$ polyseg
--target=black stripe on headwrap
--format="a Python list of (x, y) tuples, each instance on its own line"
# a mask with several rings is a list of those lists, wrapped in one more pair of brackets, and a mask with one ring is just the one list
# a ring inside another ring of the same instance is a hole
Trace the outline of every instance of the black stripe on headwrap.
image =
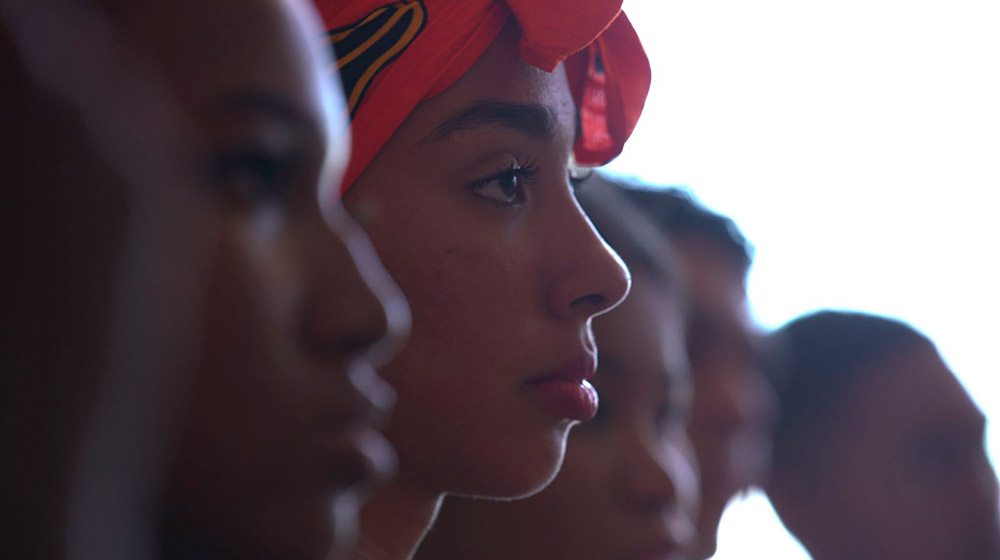
[(404, 52), (420, 33), (426, 24), (427, 12), (422, 0), (405, 0), (380, 7), (354, 23), (329, 31), (327, 37), (334, 51), (349, 110), (353, 117), (368, 87), (381, 70)]

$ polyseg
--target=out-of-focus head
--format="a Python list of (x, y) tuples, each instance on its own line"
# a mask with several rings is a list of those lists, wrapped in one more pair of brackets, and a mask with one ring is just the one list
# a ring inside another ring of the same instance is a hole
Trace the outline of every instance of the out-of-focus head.
[(595, 320), (595, 334), (600, 345), (600, 363), (595, 383), (602, 396), (597, 417), (576, 427), (570, 435), (564, 465), (550, 486), (533, 497), (506, 503), (449, 498), (417, 558), (582, 558), (605, 559), (634, 558), (672, 558), (694, 544), (698, 485), (694, 460), (685, 429), (692, 395), (683, 338), (683, 309), (672, 264), (663, 260), (662, 240), (653, 228), (611, 190), (587, 188), (580, 199), (604, 238), (621, 254), (633, 273), (633, 289), (621, 306)]
[(330, 63), (320, 43), (321, 30), (307, 3), (282, 0), (204, 2), (190, 1), (163, 3), (116, 2), (111, 15), (157, 63), (179, 106), (189, 114), (200, 145), (195, 167), (208, 175), (212, 229), (204, 243), (210, 259), (202, 321), (203, 335), (200, 358), (176, 424), (176, 455), (169, 470), (163, 527), (166, 555), (181, 557), (213, 551), (241, 557), (325, 557), (335, 536), (351, 538), (360, 490), (393, 467), (392, 451), (371, 425), (392, 401), (391, 392), (371, 369), (392, 351), (405, 327), (405, 310), (393, 284), (383, 272), (361, 233), (334, 202), (347, 157), (343, 103), (328, 72)]
[(779, 391), (782, 412), (775, 441), (773, 471), (768, 491), (775, 508), (790, 531), (820, 560), (828, 558), (990, 559), (1000, 558), (996, 477), (983, 448), (984, 418), (927, 338), (900, 321), (864, 314), (824, 311), (792, 321), (774, 335), (781, 348), (784, 380)]
[(0, 437), (5, 456), (0, 472), (7, 483), (0, 492), (0, 522), (3, 526), (1, 548), (12, 557), (58, 557), (63, 553), (66, 511), (75, 453), (106, 362), (116, 281), (116, 266), (122, 255), (130, 200), (127, 183), (106, 159), (88, 133), (81, 110), (57, 92), (46, 89), (36, 80), (29, 53), (15, 40), (24, 30), (25, 21), (14, 17), (6, 3), (0, 6), (0, 75), (4, 85), (0, 94), (0, 117), (5, 124), (0, 147), (0, 161), (4, 170), (4, 203), (0, 212), (0, 254), (5, 272), (0, 275), (0, 304), (4, 310), (0, 349), (3, 355)]
[[(595, 350), (590, 319), (618, 304), (628, 289), (628, 276), (619, 260), (598, 237), (577, 204), (572, 183), (574, 153), (581, 154), (579, 138), (598, 138), (578, 115), (577, 99), (599, 69), (590, 57), (605, 52), (609, 66), (618, 54), (601, 33), (630, 35), (628, 62), (649, 72), (643, 53), (615, 2), (566, 3), (509, 3), (479, 0), (461, 3), (428, 0), (424, 2), (319, 2), (345, 73), (357, 72), (353, 62), (367, 60), (374, 80), (347, 82), (349, 95), (361, 98), (353, 113), (359, 152), (351, 164), (360, 169), (344, 197), (346, 207), (363, 223), (383, 261), (410, 301), (414, 319), (410, 343), (384, 373), (400, 396), (387, 433), (400, 454), (400, 482), (427, 494), (454, 493), (514, 497), (536, 491), (551, 479), (561, 462), (569, 425), (590, 417), (597, 407), (587, 378), (592, 374)], [(575, 49), (547, 54), (525, 48), (547, 22), (556, 30), (565, 24)], [(615, 155), (639, 113), (618, 121), (610, 112), (622, 104), (608, 100), (608, 122), (628, 129), (606, 131), (606, 158)], [(621, 85), (609, 77), (606, 84), (615, 84), (641, 104), (646, 92), (643, 83)], [(377, 30), (386, 40), (377, 44), (366, 41)], [(571, 13), (578, 22), (558, 19)]]
[[(171, 373), (179, 384), (137, 383), (136, 387), (177, 389), (176, 395), (143, 395), (151, 402), (130, 407), (137, 423), (169, 403), (165, 427), (172, 438), (146, 450), (162, 460), (166, 478), (159, 508), (137, 502), (138, 513), (156, 510), (163, 518), (152, 520), (165, 557), (327, 557), (331, 548), (350, 544), (361, 491), (395, 464), (391, 450), (373, 426), (392, 401), (392, 392), (373, 372), (396, 350), (408, 320), (405, 305), (365, 239), (335, 200), (348, 157), (344, 101), (327, 69), (331, 66), (320, 38), (323, 32), (307, 4), (291, 0), (197, 2), (99, 2), (101, 28), (114, 31), (91, 36), (107, 56), (90, 78), (114, 95), (122, 119), (115, 120), (115, 111), (83, 115), (94, 137), (76, 143), (62, 140), (65, 127), (52, 125), (28, 138), (42, 137), (23, 151), (44, 153), (44, 130), (59, 131), (56, 150), (67, 144), (66, 157), (26, 171), (26, 183), (38, 173), (53, 190), (44, 194), (59, 204), (80, 201), (66, 212), (80, 228), (77, 239), (62, 230), (61, 214), (45, 212), (44, 197), (38, 196), (34, 216), (54, 241), (47, 256), (56, 272), (80, 262), (96, 270), (93, 279), (77, 289), (102, 312), (118, 287), (126, 293), (136, 290), (115, 283), (113, 241), (125, 236), (125, 204), (104, 191), (117, 192), (104, 174), (86, 182), (77, 176), (110, 160), (128, 180), (134, 210), (130, 252), (145, 257), (162, 249), (204, 266), (160, 270), (154, 283), (137, 289), (174, 294), (176, 285), (192, 286), (191, 297), (170, 302), (187, 309), (188, 345), (175, 347), (168, 336), (144, 364), (130, 358), (137, 348), (127, 345), (109, 362), (132, 364), (131, 377), (150, 375), (164, 368), (158, 358), (190, 367)], [(167, 98), (183, 129), (183, 150), (174, 145), (142, 144), (133, 156), (167, 159), (173, 172), (167, 187), (194, 190), (188, 207), (136, 203), (155, 201), (164, 177), (133, 168), (124, 137), (98, 134), (109, 128), (128, 138), (175, 137), (158, 128), (163, 123), (139, 110), (147, 97)], [(63, 361), (50, 368), (53, 377), (45, 387), (59, 395), (78, 371)], [(78, 330), (67, 338), (89, 340), (105, 313), (89, 319), (72, 313)], [(125, 70), (133, 68), (156, 78), (134, 84)], [(95, 88), (79, 87), (80, 106), (101, 97), (90, 95)], [(159, 259), (144, 258), (132, 267), (158, 270)], [(48, 334), (35, 342), (61, 345), (62, 340)], [(36, 318), (43, 326), (67, 313)], [(30, 292), (46, 299), (45, 283)], [(198, 238), (182, 234), (196, 227)]]
[(685, 192), (675, 189), (659, 189), (623, 184), (625, 195), (645, 213), (667, 237), (684, 281), (687, 309), (687, 345), (695, 388), (693, 408), (689, 431), (700, 465), (702, 505), (698, 526), (701, 542), (699, 557), (707, 558), (715, 552), (718, 526), (726, 505), (739, 491), (763, 480), (766, 472), (774, 413), (774, 395), (757, 361), (757, 343), (746, 300), (745, 281), (752, 258), (751, 247), (732, 221), (707, 209)]

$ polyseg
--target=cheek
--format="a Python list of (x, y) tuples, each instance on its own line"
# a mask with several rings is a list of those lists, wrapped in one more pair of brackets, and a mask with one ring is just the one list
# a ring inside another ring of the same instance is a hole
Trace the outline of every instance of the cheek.
[(503, 355), (496, 350), (506, 343), (516, 344), (519, 332), (538, 315), (539, 290), (535, 289), (536, 275), (530, 251), (519, 248), (519, 234), (493, 216), (483, 220), (462, 203), (429, 197), (382, 203), (376, 220), (366, 228), (386, 268), (406, 296), (413, 315), (413, 326), (409, 342), (398, 360), (406, 361), (409, 354), (424, 353), (423, 359), (434, 358), (425, 354), (445, 350), (455, 359), (465, 353), (476, 354), (478, 362), (488, 362), (491, 356)]
[(287, 317), (279, 311), (285, 283), (255, 264), (257, 260), (243, 238), (224, 234), (219, 238), (212, 265), (209, 288), (204, 295), (203, 327), (204, 332), (200, 363), (193, 379), (189, 399), (190, 411), (185, 430), (195, 457), (211, 458), (218, 463), (214, 467), (239, 479), (242, 472), (251, 477), (251, 470), (238, 464), (225, 464), (245, 460), (245, 454), (265, 451), (288, 437), (292, 416), (281, 411), (297, 410), (292, 372), (277, 376), (280, 363), (286, 358), (279, 334), (290, 332)]
[(621, 450), (614, 445), (614, 436), (601, 437), (589, 434), (585, 439), (571, 432), (563, 465), (551, 486), (544, 493), (552, 504), (554, 512), (558, 512), (559, 517), (568, 516), (575, 518), (584, 526), (592, 523), (608, 513), (613, 492), (623, 484), (616, 475), (613, 460), (621, 456)]

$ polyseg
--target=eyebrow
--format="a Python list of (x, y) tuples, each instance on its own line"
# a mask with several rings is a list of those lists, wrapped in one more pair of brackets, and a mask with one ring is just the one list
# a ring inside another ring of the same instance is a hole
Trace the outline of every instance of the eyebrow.
[(535, 138), (544, 139), (552, 139), (556, 133), (558, 120), (553, 110), (547, 106), (539, 104), (525, 104), (489, 101), (475, 103), (456, 113), (435, 128), (422, 142), (435, 142), (440, 141), (459, 131), (470, 130), (486, 126), (499, 126), (518, 131)]
[(240, 113), (262, 115), (283, 121), (307, 136), (310, 142), (314, 142), (319, 146), (327, 146), (333, 137), (326, 129), (322, 119), (314, 116), (280, 95), (257, 89), (241, 89), (224, 96), (214, 106), (214, 110), (229, 113)]
[(293, 104), (277, 95), (257, 90), (240, 90), (224, 97), (218, 104), (220, 108), (230, 111), (245, 111), (259, 113), (266, 113), (303, 126), (310, 126), (312, 121), (305, 113)]

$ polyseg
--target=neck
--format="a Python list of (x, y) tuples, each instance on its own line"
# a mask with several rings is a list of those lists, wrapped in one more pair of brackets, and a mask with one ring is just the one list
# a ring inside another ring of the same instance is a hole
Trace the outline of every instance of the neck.
[(394, 481), (382, 489), (361, 509), (358, 546), (353, 560), (407, 560), (412, 557), (424, 536), (434, 521), (443, 498), (443, 494), (429, 491), (402, 481)]

